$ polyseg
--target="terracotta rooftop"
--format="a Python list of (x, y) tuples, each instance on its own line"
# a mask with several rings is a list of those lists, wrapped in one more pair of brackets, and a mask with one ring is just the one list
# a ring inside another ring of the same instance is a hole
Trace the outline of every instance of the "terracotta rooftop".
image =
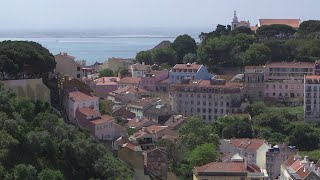
[(117, 82), (121, 79), (118, 77), (103, 77), (95, 80), (96, 85), (117, 85)]
[(123, 148), (127, 148), (133, 151), (142, 151), (140, 146), (138, 145), (136, 145), (132, 143), (130, 141), (122, 145)]
[(156, 125), (157, 123), (153, 121), (146, 118), (141, 119), (135, 118), (133, 119), (128, 121), (127, 126), (131, 127), (132, 128), (137, 128), (142, 126), (146, 127), (145, 126), (147, 123), (151, 125)]
[(99, 112), (91, 108), (85, 107), (87, 108), (79, 108), (78, 111), (83, 114), (87, 116), (91, 116), (95, 115), (100, 114)]
[(272, 63), (268, 63), (264, 66), (266, 67), (281, 68), (313, 68), (315, 64), (310, 62), (270, 62)]
[(245, 163), (243, 162), (212, 162), (205, 165), (199, 167), (195, 167), (195, 169), (198, 173), (202, 173), (207, 172), (207, 173), (212, 172), (225, 172), (232, 173), (239, 172), (244, 173), (242, 172), (247, 172), (246, 170)]
[(241, 139), (233, 138), (231, 140), (230, 138), (230, 143), (235, 146), (235, 147), (249, 150), (254, 151), (258, 150), (264, 143), (266, 143), (267, 142), (263, 139), (254, 139), (256, 138), (252, 139), (245, 138)]
[(142, 99), (140, 99), (136, 101), (130, 103), (129, 105), (138, 106), (142, 107), (151, 106), (155, 103), (156, 103), (157, 100), (156, 99), (144, 98)]
[(298, 174), (301, 179), (303, 179), (309, 174), (310, 174), (311, 171), (306, 168), (303, 167), (301, 168), (297, 171), (296, 170), (296, 174)]
[(144, 71), (146, 71), (150, 69), (150, 65), (145, 65), (138, 63), (132, 65), (133, 70)]
[(121, 88), (116, 90), (110, 93), (113, 94), (120, 94), (129, 92), (134, 94), (139, 93), (145, 93), (150, 92), (143, 89), (133, 86), (129, 86), (125, 88)]
[(95, 96), (90, 96), (81, 92), (77, 91), (73, 92), (69, 92), (69, 94), (68, 94), (70, 99), (72, 99), (74, 101), (81, 101), (94, 100), (98, 100), (99, 98)]
[(250, 28), (252, 31), (256, 31), (258, 28), (258, 26), (250, 26)]
[(140, 83), (141, 79), (140, 77), (125, 77), (121, 79), (117, 82), (124, 84), (133, 84), (138, 85)]
[(188, 64), (177, 64), (172, 68), (175, 69), (194, 69), (198, 70), (202, 65), (198, 64), (193, 64), (195, 63), (191, 64), (190, 63)]
[(290, 26), (294, 28), (299, 28), (300, 22), (300, 20), (298, 19), (259, 19), (260, 25), (261, 26), (266, 25), (281, 24)]
[(100, 124), (114, 120), (114, 118), (110, 116), (106, 115), (102, 115), (102, 116), (96, 119), (90, 121), (90, 123), (95, 124), (95, 125)]
[(76, 58), (73, 56), (67, 55), (69, 54), (65, 52), (61, 52), (58, 54), (54, 56), (62, 56), (73, 60)]
[(154, 125), (150, 125), (152, 126), (144, 127), (139, 131), (133, 134), (134, 137), (136, 138), (140, 138), (144, 136), (146, 134), (150, 134), (157, 133), (168, 128), (168, 126), (162, 126)]

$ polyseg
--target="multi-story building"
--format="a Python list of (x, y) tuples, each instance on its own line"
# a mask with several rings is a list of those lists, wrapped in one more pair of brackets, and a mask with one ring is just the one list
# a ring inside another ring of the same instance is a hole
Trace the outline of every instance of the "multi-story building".
[(70, 122), (75, 122), (75, 114), (77, 109), (80, 108), (91, 108), (98, 112), (99, 110), (99, 97), (93, 96), (88, 95), (78, 91), (73, 91), (75, 92), (70, 92), (68, 93), (64, 103), (65, 103), (64, 106)]
[(306, 156), (302, 159), (301, 156), (297, 155), (293, 155), (288, 159), (281, 165), (281, 171), (279, 180), (320, 180), (320, 169), (319, 164), (315, 164), (314, 161), (310, 162)]
[(141, 77), (125, 77), (121, 79), (118, 82), (118, 88), (125, 88), (131, 86), (141, 87), (140, 86)]
[(262, 66), (245, 66), (244, 79), (243, 87), (245, 95), (251, 100), (259, 100), (263, 99), (264, 91), (264, 67)]
[(237, 83), (227, 82), (222, 79), (212, 79), (210, 80), (186, 80), (180, 84), (173, 85), (170, 95), (171, 106), (173, 111), (180, 114), (185, 116), (192, 115), (198, 115), (202, 117), (203, 121), (208, 122), (212, 122), (218, 118), (230, 113), (238, 113), (242, 112), (245, 108), (246, 103), (243, 103), (242, 98), (242, 84)]
[(139, 77), (143, 77), (145, 74), (146, 73), (151, 70), (150, 65), (146, 65), (143, 63), (144, 64), (137, 63), (135, 64), (134, 64), (130, 66), (131, 76), (135, 78)]
[(304, 118), (306, 122), (320, 122), (320, 76), (305, 76), (304, 85)]
[(269, 149), (266, 153), (266, 169), (268, 173), (270, 179), (273, 180), (280, 176), (280, 170), (281, 164), (285, 162), (289, 157), (298, 153), (298, 149), (294, 146), (288, 146), (288, 145), (284, 143), (284, 144), (275, 145), (275, 146)]
[(212, 78), (212, 74), (210, 74), (205, 66), (198, 64), (192, 63), (194, 64), (189, 63), (187, 64), (177, 64), (170, 70), (169, 74), (170, 82), (173, 83), (177, 83), (181, 82), (185, 79), (196, 80), (208, 80)]
[(109, 69), (113, 71), (114, 72), (116, 72), (120, 70), (121, 69), (129, 69), (132, 64), (134, 64), (133, 61), (133, 59), (126, 59), (116, 58), (112, 57), (114, 58), (110, 58), (103, 63), (104, 64), (100, 65), (99, 69)]
[(71, 56), (66, 53), (60, 53), (56, 55), (54, 55), (54, 56), (56, 64), (56, 67), (54, 71), (55, 75), (59, 74), (57, 73), (67, 75), (73, 77), (73, 78), (82, 79), (83, 75), (82, 69), (83, 67), (79, 62), (75, 61), (75, 57)]
[(221, 139), (219, 148), (220, 152), (221, 152), (226, 155), (231, 155), (238, 154), (242, 157), (248, 161), (248, 163), (255, 164), (256, 164), (260, 167), (265, 168), (266, 166), (266, 153), (270, 147), (267, 142), (263, 139), (248, 139), (246, 138), (244, 139), (233, 138), (228, 140), (226, 139)]
[(150, 72), (145, 72), (145, 73), (142, 78), (141, 76), (140, 87), (143, 89), (150, 91), (155, 91), (157, 90), (157, 86), (158, 82), (159, 82), (167, 78), (168, 78), (168, 71), (148, 71)]
[(155, 149), (148, 150), (143, 152), (144, 160), (144, 166), (145, 174), (147, 174), (157, 179), (165, 180), (167, 179), (168, 169), (168, 154), (165, 150), (158, 148), (153, 148)]
[(86, 107), (84, 108), (77, 108), (75, 117), (76, 119), (77, 124), (81, 127), (86, 129), (93, 135), (97, 138), (101, 140), (114, 140), (120, 137), (127, 136), (127, 133), (125, 128), (117, 124), (116, 123), (113, 117), (106, 115), (101, 115), (98, 110), (97, 112), (96, 110), (91, 108)]
[(92, 87), (92, 88), (97, 96), (101, 98), (107, 98), (109, 93), (118, 89), (118, 83), (117, 83), (120, 79), (117, 77), (101, 77), (103, 78), (96, 79), (93, 84)]
[(137, 118), (142, 118), (144, 115), (145, 111), (153, 106), (157, 103), (157, 100), (153, 99), (149, 99), (149, 98), (147, 99), (140, 99), (130, 103), (127, 105), (128, 109), (132, 112), (135, 113), (135, 114)]
[(296, 104), (302, 104), (304, 91), (303, 85), (304, 75), (313, 75), (315, 71), (315, 64), (307, 62), (274, 62), (265, 65), (264, 86), (264, 94), (265, 98), (270, 99), (274, 99), (278, 101), (285, 101), (285, 102), (289, 101)]
[(266, 180), (268, 179), (268, 175), (264, 169), (262, 169), (256, 165), (255, 164), (251, 164), (241, 157), (236, 154), (236, 155), (233, 156), (229, 162), (212, 162), (199, 167), (194, 167), (193, 172), (193, 180)]

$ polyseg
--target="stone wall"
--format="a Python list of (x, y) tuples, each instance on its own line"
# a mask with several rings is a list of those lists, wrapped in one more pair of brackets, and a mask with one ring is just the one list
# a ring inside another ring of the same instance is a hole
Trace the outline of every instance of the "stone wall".
[(42, 79), (22, 79), (20, 80), (12, 80), (0, 81), (0, 83), (4, 85), (4, 88), (13, 92), (18, 96), (27, 97), (34, 101), (41, 100), (39, 101), (51, 103), (50, 93), (50, 89), (43, 83)]

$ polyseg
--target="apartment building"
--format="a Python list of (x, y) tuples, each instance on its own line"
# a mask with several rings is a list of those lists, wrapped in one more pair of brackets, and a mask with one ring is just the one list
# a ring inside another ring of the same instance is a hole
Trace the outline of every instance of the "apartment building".
[(75, 114), (77, 109), (80, 108), (91, 108), (98, 112), (99, 110), (99, 97), (93, 96), (88, 95), (83, 93), (79, 91), (73, 91), (75, 92), (70, 92), (68, 93), (64, 103), (64, 106), (69, 119), (69, 121), (76, 123), (75, 122)]
[(304, 75), (313, 75), (315, 71), (315, 64), (308, 62), (274, 62), (265, 65), (264, 86), (264, 94), (265, 98), (274, 99), (280, 101), (285, 101), (285, 102), (289, 101), (296, 104), (303, 104), (303, 97), (304, 91), (303, 85)]
[(143, 77), (145, 74), (146, 73), (151, 70), (151, 69), (150, 65), (146, 65), (143, 63), (144, 64), (137, 63), (135, 64), (134, 64), (130, 66), (131, 76), (135, 78), (139, 77)]
[(285, 143), (281, 144), (279, 144), (274, 146), (267, 151), (266, 154), (266, 169), (268, 173), (270, 179), (273, 180), (279, 177), (280, 175), (280, 170), (281, 164), (283, 164), (287, 159), (293, 155), (295, 155), (298, 153), (298, 149), (294, 146), (289, 146)]
[(144, 169), (145, 174), (147, 174), (156, 179), (166, 180), (167, 179), (168, 169), (168, 154), (165, 150), (158, 148), (153, 148), (155, 149), (148, 150), (143, 152), (144, 160)]
[(170, 70), (169, 74), (170, 82), (173, 83), (178, 83), (185, 79), (196, 80), (210, 80), (213, 76), (213, 75), (209, 73), (206, 67), (202, 65), (193, 63), (194, 64), (189, 63), (187, 64), (177, 64)]
[(220, 152), (224, 154), (225, 155), (231, 155), (238, 154), (242, 157), (248, 161), (248, 163), (255, 164), (257, 164), (259, 167), (266, 168), (266, 153), (270, 147), (267, 142), (263, 139), (259, 139), (237, 138), (234, 138), (230, 139), (221, 139), (220, 142), (219, 148)]
[(55, 67), (54, 73), (55, 75), (60, 74), (62, 74), (70, 76), (74, 78), (81, 79), (82, 79), (83, 75), (82, 69), (83, 67), (80, 62), (75, 61), (75, 57), (71, 56), (64, 52), (65, 53), (61, 53), (61, 51), (59, 54), (55, 55), (54, 56), (56, 64), (56, 69)]
[(259, 100), (263, 99), (264, 95), (264, 67), (262, 66), (245, 66), (243, 88), (246, 95), (250, 100)]
[(304, 118), (306, 122), (320, 122), (320, 76), (317, 76), (313, 75), (315, 76), (305, 76), (304, 85)]
[(204, 122), (212, 122), (218, 118), (230, 113), (239, 113), (243, 111), (247, 104), (242, 100), (242, 84), (236, 83), (227, 82), (222, 79), (212, 79), (210, 80), (184, 80), (182, 83), (173, 85), (172, 89), (170, 93), (170, 99), (172, 110), (177, 113), (186, 116), (193, 115), (197, 115), (201, 116)]
[(262, 169), (254, 164), (250, 164), (244, 159), (238, 155), (234, 155), (229, 162), (212, 162), (198, 167), (194, 167), (193, 172), (193, 180), (264, 180), (268, 179), (268, 175), (264, 169)]

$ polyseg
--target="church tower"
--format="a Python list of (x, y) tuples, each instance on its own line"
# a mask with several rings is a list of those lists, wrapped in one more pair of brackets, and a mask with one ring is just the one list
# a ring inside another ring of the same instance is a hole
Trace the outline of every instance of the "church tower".
[(236, 13), (236, 11), (234, 11), (234, 15), (233, 20), (231, 24), (231, 29), (233, 30), (237, 28), (238, 26), (239, 28), (239, 23)]

